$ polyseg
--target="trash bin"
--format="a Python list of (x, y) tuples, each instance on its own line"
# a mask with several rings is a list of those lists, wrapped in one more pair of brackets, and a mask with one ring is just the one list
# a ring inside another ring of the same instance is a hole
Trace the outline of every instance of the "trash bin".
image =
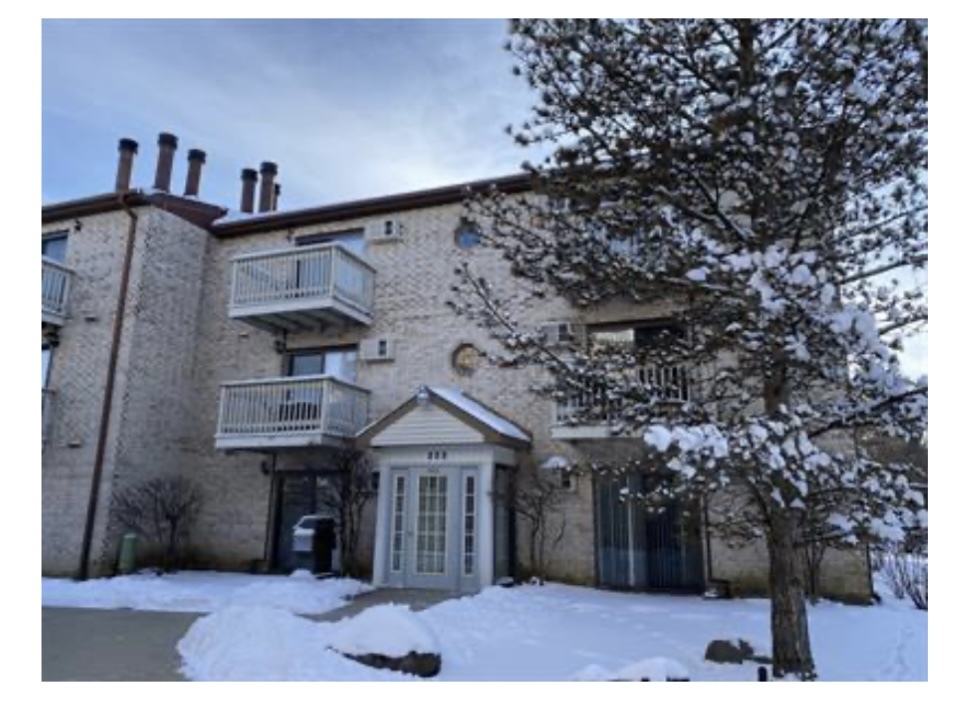
[(134, 572), (136, 567), (136, 551), (138, 539), (138, 535), (134, 533), (125, 533), (122, 538), (120, 546), (118, 568), (119, 573), (124, 575)]

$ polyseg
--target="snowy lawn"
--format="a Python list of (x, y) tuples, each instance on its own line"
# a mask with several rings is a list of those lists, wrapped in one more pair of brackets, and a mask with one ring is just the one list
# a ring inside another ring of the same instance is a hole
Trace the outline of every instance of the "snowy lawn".
[[(745, 638), (763, 655), (770, 651), (769, 606), (766, 600), (707, 601), (702, 598), (627, 594), (551, 584), (542, 587), (490, 588), (477, 595), (444, 602), (416, 615), (437, 639), (444, 663), (437, 681), (554, 681), (598, 679), (631, 673), (634, 663), (660, 665), (674, 659), (694, 681), (755, 680), (756, 664), (718, 665), (702, 660), (709, 640)], [(282, 610), (258, 606), (232, 606), (198, 620), (178, 645), (185, 675), (194, 680), (417, 680), (407, 675), (364, 667), (327, 649), (349, 628), (349, 619), (336, 623), (316, 623)], [(811, 637), (821, 680), (927, 680), (927, 614), (888, 597), (884, 605), (860, 608), (825, 602), (810, 608)]]
[[(545, 586), (487, 589), (477, 595), (450, 600), (411, 616), (420, 623), (397, 635), (385, 607), (375, 608), (373, 623), (363, 628), (372, 636), (386, 627), (388, 644), (419, 641), (421, 627), (434, 637), (444, 663), (436, 681), (553, 681), (601, 679), (633, 673), (635, 664), (683, 667), (693, 681), (755, 680), (756, 664), (719, 665), (703, 661), (706, 645), (713, 639), (746, 639), (760, 655), (770, 653), (769, 602), (760, 599), (720, 601), (691, 597), (618, 593), (549, 583)], [(258, 576), (209, 572), (182, 572), (163, 576), (146, 574), (81, 582), (44, 578), (42, 582), (43, 605), (205, 612), (178, 644), (185, 676), (195, 680), (415, 680), (420, 678), (363, 666), (328, 650), (328, 645), (354, 642), (354, 619), (322, 624), (296, 615), (321, 613), (346, 604), (346, 598), (371, 587), (350, 579), (317, 580), (303, 572), (290, 576)], [(883, 585), (878, 591), (886, 601), (880, 606), (856, 607), (824, 602), (809, 609), (812, 644), (821, 680), (927, 680), (927, 613), (895, 599)]]
[(346, 598), (370, 589), (368, 585), (352, 579), (335, 579), (317, 580), (303, 570), (288, 576), (270, 576), (212, 572), (179, 572), (160, 576), (150, 573), (77, 582), (63, 579), (42, 579), (42, 606), (65, 606), (110, 609), (126, 608), (138, 610), (189, 612), (212, 612), (231, 606), (268, 607), (298, 614), (318, 614), (346, 605)]

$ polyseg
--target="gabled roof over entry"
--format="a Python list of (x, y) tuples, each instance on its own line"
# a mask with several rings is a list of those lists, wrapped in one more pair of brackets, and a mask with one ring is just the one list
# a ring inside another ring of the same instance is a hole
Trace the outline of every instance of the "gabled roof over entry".
[(402, 446), (407, 445), (495, 444), (517, 449), (529, 449), (532, 438), (527, 431), (459, 390), (443, 387), (422, 387), (419, 392), (393, 411), (364, 428), (357, 436), (358, 447)]

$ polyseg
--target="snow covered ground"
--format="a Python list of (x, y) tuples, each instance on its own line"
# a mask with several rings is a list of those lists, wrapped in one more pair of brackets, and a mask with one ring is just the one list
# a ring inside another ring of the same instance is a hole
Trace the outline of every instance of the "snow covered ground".
[(62, 579), (42, 579), (42, 606), (66, 606), (108, 609), (125, 608), (141, 610), (187, 612), (212, 612), (231, 606), (266, 607), (285, 610), (297, 614), (318, 614), (345, 605), (347, 597), (371, 589), (367, 584), (349, 579), (317, 580), (307, 571), (299, 571), (289, 576), (272, 576), (214, 572), (180, 572), (161, 576), (151, 573), (79, 582)]
[[(665, 658), (685, 667), (692, 681), (755, 680), (756, 665), (716, 665), (702, 660), (707, 643), (713, 639), (747, 639), (759, 653), (768, 654), (770, 643), (768, 602), (764, 600), (709, 601), (696, 597), (625, 594), (554, 584), (506, 589), (494, 587), (474, 596), (447, 601), (414, 615), (438, 642), (444, 665), (436, 681), (557, 681), (603, 679), (608, 675), (624, 673), (637, 662)], [(43, 580), (43, 604), (212, 612), (196, 622), (178, 645), (185, 675), (194, 680), (258, 680), (387, 681), (419, 679), (362, 666), (326, 649), (353, 626), (351, 622), (317, 623), (294, 614), (315, 613), (339, 606), (346, 595), (364, 588), (360, 583), (344, 580), (187, 573), (161, 577), (134, 577), (78, 583)], [(821, 680), (927, 680), (927, 614), (894, 599), (883, 588), (884, 604), (872, 607), (855, 607), (825, 602), (810, 608), (811, 638)]]

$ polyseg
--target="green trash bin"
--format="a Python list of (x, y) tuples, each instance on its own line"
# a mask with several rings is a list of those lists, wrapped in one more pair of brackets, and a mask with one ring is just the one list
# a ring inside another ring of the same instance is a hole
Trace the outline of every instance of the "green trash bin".
[(138, 535), (134, 533), (125, 533), (122, 538), (120, 547), (118, 569), (119, 573), (124, 575), (134, 573), (136, 566), (136, 551), (138, 539)]

